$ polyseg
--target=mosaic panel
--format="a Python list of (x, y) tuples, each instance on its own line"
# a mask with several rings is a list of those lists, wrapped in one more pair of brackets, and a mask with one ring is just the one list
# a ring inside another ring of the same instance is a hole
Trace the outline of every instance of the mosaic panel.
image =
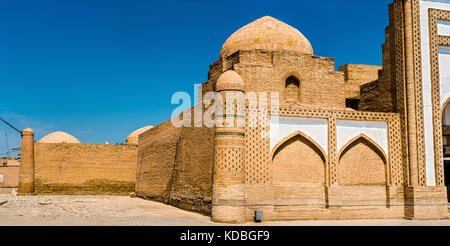
[(217, 151), (216, 156), (216, 161), (217, 165), (216, 168), (223, 171), (234, 172), (238, 172), (243, 171), (244, 167), (243, 156), (244, 158), (244, 149), (242, 148), (234, 147), (219, 147), (215, 150)]
[(430, 60), (432, 96), (433, 123), (434, 135), (435, 168), (436, 174), (436, 186), (444, 186), (445, 184), (444, 178), (443, 159), (442, 127), (442, 123), (440, 94), (439, 49), (439, 45), (446, 45), (450, 44), (450, 37), (442, 36), (438, 36), (438, 20), (450, 21), (450, 11), (433, 9), (429, 9), (429, 24), (430, 46)]
[[(267, 137), (262, 137), (267, 133), (269, 129), (268, 125), (262, 126), (258, 123), (258, 119), (264, 118), (265, 120), (269, 120), (267, 110), (259, 110), (255, 107), (251, 107), (246, 109), (247, 112), (245, 134), (246, 135), (245, 142), (245, 152), (246, 156), (245, 161), (246, 183), (255, 184), (263, 184), (270, 183), (270, 178), (269, 163), (271, 162), (270, 157), (270, 139)], [(255, 113), (259, 116), (256, 118), (250, 118), (248, 113)]]
[(414, 65), (416, 109), (417, 140), (418, 161), (419, 175), (419, 184), (422, 186), (426, 186), (426, 164), (425, 160), (424, 119), (423, 96), (422, 71), (421, 39), (420, 16), (420, 0), (412, 0), (412, 29), (413, 39)]
[(395, 69), (395, 78), (397, 101), (397, 110), (400, 114), (400, 125), (402, 145), (402, 149), (403, 169), (405, 170), (404, 175), (405, 180), (410, 180), (409, 172), (408, 145), (407, 131), (406, 98), (406, 87), (404, 77), (404, 59), (403, 46), (404, 32), (403, 25), (404, 21), (403, 14), (403, 1), (394, 1), (393, 5), (394, 13), (393, 19), (394, 43)]

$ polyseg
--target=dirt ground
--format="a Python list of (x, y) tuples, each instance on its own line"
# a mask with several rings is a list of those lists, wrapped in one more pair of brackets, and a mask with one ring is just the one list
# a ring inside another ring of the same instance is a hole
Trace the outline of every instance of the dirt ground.
[[(85, 225), (100, 226), (142, 225), (151, 226), (183, 226), (224, 225), (211, 222), (209, 217), (195, 213), (189, 212), (167, 205), (138, 198), (133, 198), (121, 196), (17, 196), (9, 194), (0, 194), (0, 226), (20, 226), (24, 225), (39, 226), (43, 225), (70, 226), (68, 225), (81, 226)], [(257, 225), (278, 226), (400, 226), (450, 226), (450, 220), (434, 221), (385, 220), (372, 220), (370, 221), (304, 221), (282, 222), (266, 222)], [(248, 225), (256, 225), (250, 222)]]

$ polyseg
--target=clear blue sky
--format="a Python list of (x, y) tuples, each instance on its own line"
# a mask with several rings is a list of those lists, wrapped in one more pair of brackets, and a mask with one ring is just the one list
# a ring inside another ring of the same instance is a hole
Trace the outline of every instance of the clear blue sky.
[[(193, 84), (205, 82), (210, 64), (217, 60), (223, 43), (234, 31), (260, 17), (270, 15), (297, 28), (310, 40), (316, 55), (335, 58), (337, 66), (348, 63), (381, 65), (381, 45), (384, 41), (384, 29), (388, 22), (388, 4), (393, 0), (324, 0), (320, 1), (286, 0), (269, 1), (221, 0), (163, 1), (139, 0), (0, 0), (0, 82), (1, 88), (0, 115), (21, 129), (31, 126), (35, 131), (37, 140), (48, 133), (59, 130), (66, 131), (85, 143), (124, 142), (127, 135), (134, 130), (147, 125), (156, 125), (169, 119), (172, 111), (177, 106), (170, 103), (172, 93), (179, 91), (193, 92)], [(11, 147), (20, 146), (20, 137), (0, 122), (0, 153), (6, 152), (4, 132), (8, 132)]]

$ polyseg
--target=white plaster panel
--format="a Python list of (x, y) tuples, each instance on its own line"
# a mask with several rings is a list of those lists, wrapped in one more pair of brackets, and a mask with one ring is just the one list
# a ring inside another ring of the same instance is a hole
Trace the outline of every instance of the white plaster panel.
[(388, 146), (387, 123), (385, 122), (360, 121), (342, 120), (338, 120), (336, 124), (337, 124), (337, 149), (339, 153), (346, 144), (353, 139), (359, 135), (364, 134), (380, 146), (388, 157), (389, 155)]
[[(429, 26), (429, 17), (428, 10), (431, 8), (450, 11), (450, 0), (421, 0), (420, 5), (421, 44), (422, 60), (422, 73), (424, 113), (424, 130), (425, 152), (427, 186), (436, 186), (434, 155), (434, 144), (433, 137), (434, 133), (433, 128), (431, 86), (430, 57)], [(441, 29), (439, 32), (443, 33), (450, 29), (442, 21), (440, 25)]]
[(438, 35), (446, 36), (450, 36), (450, 21), (440, 20), (438, 20)]
[(312, 139), (328, 154), (328, 123), (327, 119), (315, 119), (292, 117), (272, 117), (270, 123), (270, 147), (273, 152), (273, 148), (284, 139), (290, 135), (296, 132), (300, 131), (305, 134)]
[(439, 49), (439, 61), (440, 83), (440, 89), (441, 107), (443, 107), (445, 102), (447, 102), (447, 99), (450, 98), (450, 47), (448, 46), (440, 46)]

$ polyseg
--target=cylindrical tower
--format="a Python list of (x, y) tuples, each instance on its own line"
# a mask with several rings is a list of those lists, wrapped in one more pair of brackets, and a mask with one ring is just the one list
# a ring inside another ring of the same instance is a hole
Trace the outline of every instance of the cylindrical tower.
[(21, 157), (18, 192), (19, 194), (24, 195), (34, 194), (35, 190), (34, 189), (35, 185), (34, 170), (34, 131), (29, 128), (22, 131), (22, 138)]
[(245, 85), (240, 75), (233, 71), (229, 70), (221, 75), (216, 84), (216, 90), (221, 95), (223, 103), (218, 105), (216, 112), (215, 153), (215, 160), (213, 174), (212, 216), (212, 221), (227, 223), (242, 223), (246, 221), (246, 208), (245, 175), (244, 159), (245, 147), (245, 122), (244, 97)]

